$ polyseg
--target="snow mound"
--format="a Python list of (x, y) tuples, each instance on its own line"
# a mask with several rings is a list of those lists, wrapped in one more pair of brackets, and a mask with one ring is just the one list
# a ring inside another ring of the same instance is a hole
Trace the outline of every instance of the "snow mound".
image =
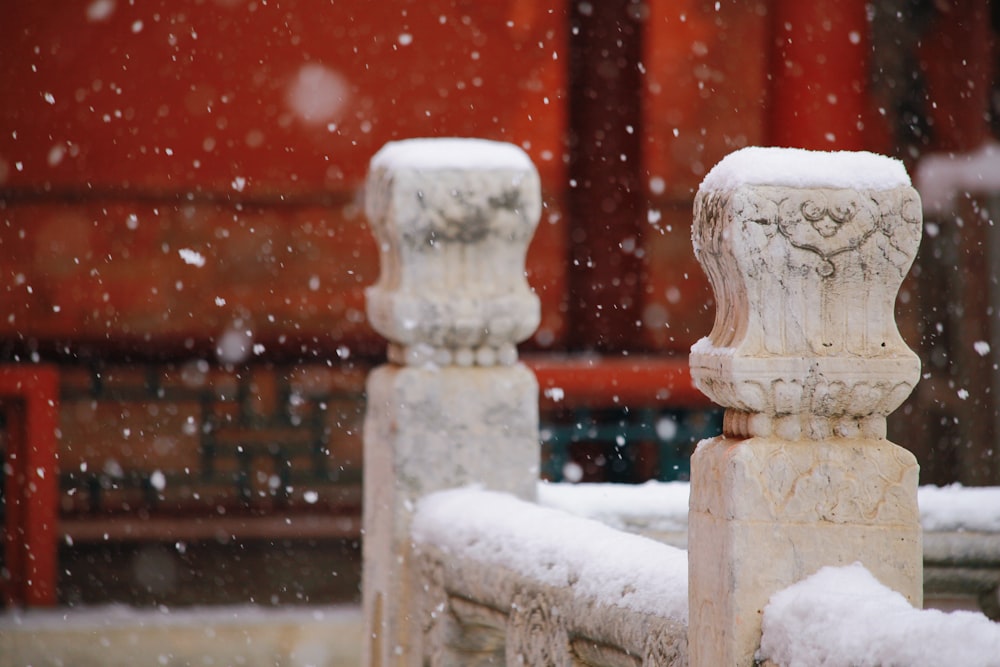
[(947, 613), (936, 610), (919, 610), (912, 607), (902, 595), (882, 585), (861, 564), (846, 567), (822, 569), (812, 576), (774, 595), (764, 610), (762, 640), (758, 658), (771, 660), (785, 667), (880, 667), (885, 666), (932, 667), (947, 665), (966, 667), (996, 667), (1000, 662), (1000, 624), (993, 623), (981, 614), (963, 611)]
[(418, 503), (412, 526), (412, 536), (417, 544), (433, 545), (451, 556), (507, 569), (548, 586), (571, 588), (577, 597), (687, 623), (687, 557), (684, 551), (639, 536), (621, 532), (597, 522), (520, 500), (510, 495), (473, 488), (462, 488), (430, 494)]
[(716, 191), (729, 190), (742, 186), (764, 186), (845, 188), (861, 190), (887, 190), (911, 185), (911, 181), (901, 161), (869, 152), (826, 152), (787, 148), (763, 147), (747, 147), (729, 154), (713, 167), (701, 183), (700, 191)]
[(384, 145), (372, 158), (370, 164), (370, 170), (383, 169), (389, 171), (404, 169), (427, 170), (480, 170), (505, 169), (521, 171), (535, 169), (528, 155), (521, 148), (509, 143), (472, 138), (418, 138), (391, 142)]
[(539, 504), (580, 516), (590, 518), (618, 529), (627, 529), (638, 522), (660, 531), (682, 531), (687, 529), (690, 485), (686, 482), (661, 482), (651, 481), (640, 485), (597, 483), (569, 484), (540, 482), (538, 486)]
[(1000, 487), (965, 487), (959, 484), (953, 484), (945, 487), (923, 486), (918, 490), (918, 499), (923, 529), (927, 531), (967, 531), (1000, 532)]
[(1000, 144), (990, 142), (969, 153), (930, 154), (923, 157), (917, 167), (915, 180), (926, 212), (938, 214), (946, 213), (952, 210), (958, 196), (964, 193), (988, 194), (1000, 190)]

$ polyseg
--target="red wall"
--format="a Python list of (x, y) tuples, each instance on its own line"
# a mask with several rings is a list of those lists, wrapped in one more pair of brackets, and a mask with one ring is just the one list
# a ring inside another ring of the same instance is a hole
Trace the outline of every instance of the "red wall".
[[(417, 136), (480, 136), (522, 144), (540, 168), (548, 206), (529, 260), (532, 281), (544, 302), (543, 341), (553, 345), (562, 335), (563, 262), (551, 260), (563, 253), (560, 195), (565, 176), (562, 157), (565, 23), (560, 3), (529, 0), (470, 2), (231, 0), (127, 3), (123, 0), (99, 0), (73, 5), (51, 1), (6, 4), (0, 28), (0, 232), (0, 313), (0, 340), (74, 341), (154, 354), (211, 346), (224, 329), (248, 327), (268, 350), (378, 344), (364, 322), (362, 288), (377, 276), (377, 256), (359, 208), (367, 160), (385, 141)], [(184, 263), (177, 250), (196, 250), (207, 259), (203, 268)]]

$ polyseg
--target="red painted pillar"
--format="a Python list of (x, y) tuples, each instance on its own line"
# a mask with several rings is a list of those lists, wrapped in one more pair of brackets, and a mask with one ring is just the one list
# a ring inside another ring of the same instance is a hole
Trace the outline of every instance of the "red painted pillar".
[(6, 454), (4, 462), (4, 497), (5, 501), (4, 554), (4, 564), (9, 578), (4, 588), (4, 603), (9, 606), (23, 603), (25, 596), (24, 567), (25, 554), (24, 529), (26, 507), (22, 501), (24, 488), (26, 481), (21, 465), (25, 431), (23, 421), (23, 415), (17, 402), (10, 401), (0, 405), (6, 419)]
[(865, 127), (869, 114), (867, 88), (870, 45), (865, 0), (774, 0), (771, 5), (770, 86), (770, 106), (766, 140), (772, 145), (820, 150), (865, 150)]
[(991, 130), (987, 119), (994, 74), (993, 35), (990, 22), (989, 0), (967, 0), (953, 3), (935, 3), (936, 14), (932, 24), (921, 41), (919, 53), (921, 66), (926, 84), (929, 103), (926, 109), (928, 119), (932, 150), (943, 152), (961, 152), (974, 150), (991, 138)]
[(641, 350), (640, 324), (644, 290), (644, 263), (636, 248), (641, 248), (645, 208), (640, 156), (642, 23), (630, 11), (630, 0), (607, 0), (576, 5), (572, 16), (569, 109), (570, 186), (567, 195), (570, 216), (569, 245), (568, 345), (575, 350), (609, 353)]
[(23, 604), (28, 606), (53, 605), (56, 601), (58, 486), (57, 443), (59, 396), (58, 372), (54, 367), (17, 365), (0, 368), (0, 394), (7, 417), (7, 453), (4, 473), (5, 483), (6, 520), (4, 540), (6, 566), (10, 575), (10, 585), (5, 597), (8, 604)]

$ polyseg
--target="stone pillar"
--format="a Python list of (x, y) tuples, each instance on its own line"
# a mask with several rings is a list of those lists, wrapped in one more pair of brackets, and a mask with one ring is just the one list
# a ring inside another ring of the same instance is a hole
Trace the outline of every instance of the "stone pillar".
[(474, 483), (534, 500), (540, 461), (537, 384), (533, 373), (517, 361), (516, 344), (532, 335), (540, 320), (539, 300), (525, 281), (525, 253), (542, 210), (538, 173), (525, 153), (513, 145), (472, 139), (421, 139), (389, 143), (372, 158), (367, 182), (366, 212), (380, 246), (381, 272), (377, 283), (366, 291), (368, 316), (375, 329), (389, 340), (389, 363), (376, 369), (368, 379), (364, 445), (363, 602), (366, 632), (363, 665), (422, 665), (423, 620), (415, 616), (417, 576), (411, 560), (410, 522), (416, 502), (430, 492)]
[(723, 436), (701, 442), (693, 456), (689, 527), (689, 645), (692, 667), (750, 666), (760, 641), (762, 611), (772, 594), (826, 566), (861, 562), (884, 584), (898, 591), (918, 607), (922, 602), (921, 536), (917, 503), (918, 465), (910, 452), (885, 440), (885, 419), (909, 394), (920, 377), (919, 359), (902, 341), (894, 321), (894, 299), (919, 245), (922, 224), (919, 199), (900, 162), (866, 153), (820, 153), (789, 149), (749, 148), (729, 155), (707, 175), (695, 199), (693, 238), (696, 254), (710, 278), (718, 306), (712, 334), (693, 345), (689, 363), (696, 386), (726, 409)]

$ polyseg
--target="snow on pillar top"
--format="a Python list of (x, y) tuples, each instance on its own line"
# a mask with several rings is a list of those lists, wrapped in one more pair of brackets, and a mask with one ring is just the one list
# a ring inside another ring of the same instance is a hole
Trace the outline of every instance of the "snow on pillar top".
[(478, 139), (415, 139), (388, 143), (371, 160), (367, 179), (365, 209), (380, 247), (381, 272), (377, 283), (366, 290), (368, 317), (374, 328), (389, 340), (389, 361), (409, 365), (478, 365), (513, 364), (517, 358), (515, 344), (528, 338), (538, 326), (541, 306), (525, 279), (525, 256), (542, 210), (538, 172), (524, 151), (514, 145)]
[(919, 378), (919, 360), (900, 337), (894, 318), (895, 297), (919, 245), (922, 224), (919, 198), (900, 162), (870, 153), (821, 153), (795, 149), (747, 148), (727, 156), (706, 177), (696, 197), (692, 237), (697, 258), (704, 267), (716, 294), (717, 312), (712, 332), (693, 346), (690, 361), (694, 382), (704, 393), (726, 408), (725, 432), (733, 437), (771, 436), (786, 439), (842, 437), (885, 438), (885, 417), (905, 400)]
[(868, 190), (885, 190), (911, 186), (911, 181), (901, 161), (874, 153), (842, 151), (826, 152), (789, 148), (763, 147), (747, 147), (727, 155), (707, 174), (700, 186), (700, 191), (718, 191), (729, 190), (745, 185), (779, 186), (799, 188), (826, 188)]

